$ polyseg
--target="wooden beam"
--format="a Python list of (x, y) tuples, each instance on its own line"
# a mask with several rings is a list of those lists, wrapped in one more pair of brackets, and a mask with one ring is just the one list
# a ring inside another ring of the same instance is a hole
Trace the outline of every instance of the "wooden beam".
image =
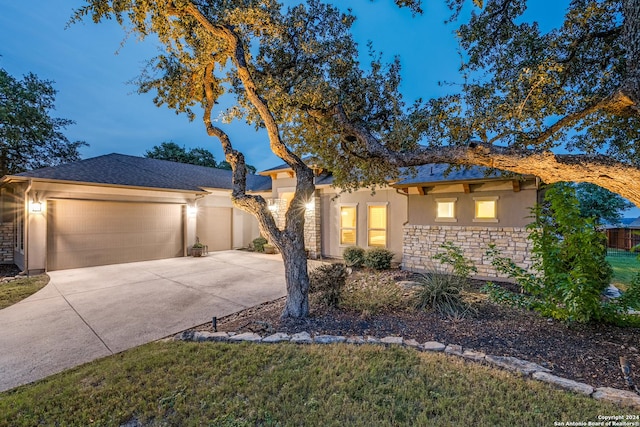
[(287, 175), (288, 174), (290, 178), (294, 178), (294, 172), (292, 171), (287, 171)]
[(515, 192), (519, 192), (521, 190), (520, 181), (518, 180), (512, 180), (513, 191)]
[(471, 192), (470, 185), (469, 183), (462, 183), (463, 187), (464, 193), (469, 194)]
[(419, 195), (425, 195), (425, 191), (424, 187), (420, 186), (417, 187), (417, 188)]

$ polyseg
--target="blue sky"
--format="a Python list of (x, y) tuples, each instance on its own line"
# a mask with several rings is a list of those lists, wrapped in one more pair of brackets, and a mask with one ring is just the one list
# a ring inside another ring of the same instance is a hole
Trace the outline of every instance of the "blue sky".
[[(58, 91), (55, 116), (74, 120), (76, 124), (67, 128), (66, 135), (72, 140), (83, 140), (91, 145), (81, 150), (84, 158), (115, 152), (139, 156), (155, 145), (171, 140), (188, 148), (203, 147), (212, 151), (218, 161), (224, 160), (218, 141), (207, 136), (199, 117), (193, 122), (165, 107), (157, 108), (152, 102), (152, 95), (137, 95), (134, 86), (126, 83), (138, 75), (145, 61), (157, 54), (157, 46), (150, 40), (142, 43), (130, 38), (123, 47), (124, 32), (114, 21), (96, 25), (89, 21), (65, 28), (74, 8), (82, 5), (83, 1), (37, 0), (20, 1), (0, 0), (0, 66), (16, 77), (32, 71), (42, 79), (52, 80)], [(456, 26), (443, 24), (450, 14), (443, 1), (425, 1), (424, 16), (412, 17), (408, 10), (396, 8), (391, 0), (354, 0), (340, 2), (341, 7), (351, 7), (358, 18), (353, 29), (356, 38), (365, 54), (367, 41), (371, 40), (376, 50), (381, 51), (388, 61), (399, 54), (403, 68), (403, 92), (408, 104), (420, 97), (425, 99), (442, 95), (450, 88), (437, 85), (441, 81), (460, 81), (457, 70), (461, 62), (454, 33)], [(261, 171), (281, 162), (270, 152), (265, 135), (242, 123), (237, 122), (225, 127), (235, 145), (245, 153), (248, 162)], [(531, 1), (528, 13), (539, 20), (543, 29), (557, 25), (562, 19), (568, 0), (548, 1)]]

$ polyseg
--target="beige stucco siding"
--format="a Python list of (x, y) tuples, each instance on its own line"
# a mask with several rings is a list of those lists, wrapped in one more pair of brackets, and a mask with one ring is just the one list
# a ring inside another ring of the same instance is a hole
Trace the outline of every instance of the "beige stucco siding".
[[(505, 190), (501, 191), (470, 193), (444, 193), (421, 195), (409, 195), (409, 224), (422, 225), (434, 225), (481, 226), (522, 227), (532, 222), (531, 215), (531, 209), (537, 201), (537, 191), (533, 189), (524, 189), (518, 192)], [(497, 197), (497, 223), (474, 221), (475, 204), (474, 197)], [(456, 199), (456, 222), (442, 222), (436, 221), (436, 199)]]
[(386, 204), (388, 208), (387, 213), (387, 248), (396, 254), (395, 260), (399, 262), (402, 256), (403, 238), (403, 225), (407, 220), (407, 196), (398, 194), (395, 189), (381, 189), (372, 195), (370, 190), (363, 190), (351, 193), (344, 193), (334, 199), (336, 193), (329, 188), (321, 193), (322, 219), (322, 248), (324, 256), (341, 257), (346, 246), (340, 244), (340, 205), (357, 206), (357, 216), (356, 245), (364, 248), (368, 248), (368, 204)]

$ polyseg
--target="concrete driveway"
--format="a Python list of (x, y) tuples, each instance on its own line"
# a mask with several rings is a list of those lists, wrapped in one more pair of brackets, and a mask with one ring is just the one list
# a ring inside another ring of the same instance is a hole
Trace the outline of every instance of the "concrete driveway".
[(221, 317), (285, 295), (284, 270), (280, 256), (258, 254), (241, 251), (213, 252), (202, 258), (179, 258), (49, 272), (51, 282), (42, 290), (17, 304), (0, 311), (0, 391), (4, 391), (45, 377), (72, 367), (152, 341), (210, 321), (213, 316)]

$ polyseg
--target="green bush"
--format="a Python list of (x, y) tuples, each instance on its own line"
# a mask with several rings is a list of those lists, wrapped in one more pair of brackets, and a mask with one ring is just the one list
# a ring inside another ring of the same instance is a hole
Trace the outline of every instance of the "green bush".
[(365, 255), (365, 251), (363, 248), (356, 246), (351, 246), (344, 249), (343, 256), (346, 265), (350, 267), (362, 267), (364, 261)]
[(312, 271), (309, 276), (310, 282), (310, 287), (309, 292), (318, 295), (321, 302), (331, 307), (336, 307), (340, 304), (345, 286), (347, 276), (346, 267), (342, 264), (327, 264), (319, 267)]
[(402, 307), (404, 303), (403, 294), (403, 289), (391, 278), (384, 275), (385, 274), (374, 272), (376, 273), (362, 275), (349, 282), (346, 287), (341, 306), (344, 308), (354, 310), (360, 313), (364, 316), (372, 316), (382, 312), (388, 311)]
[(627, 296), (611, 300), (604, 299), (602, 295), (612, 276), (612, 270), (606, 259), (606, 236), (598, 230), (593, 219), (582, 217), (573, 187), (565, 182), (548, 187), (545, 197), (545, 203), (534, 208), (535, 221), (528, 226), (533, 247), (533, 274), (515, 265), (511, 259), (501, 256), (493, 245), (487, 253), (497, 271), (515, 279), (526, 295), (522, 297), (509, 296), (507, 291), (489, 285), (486, 289), (493, 300), (530, 307), (544, 315), (562, 320), (580, 322), (598, 321), (617, 324), (633, 323), (627, 311), (640, 301), (640, 288), (631, 289)]
[(467, 259), (464, 255), (461, 248), (452, 242), (445, 242), (439, 247), (445, 251), (432, 256), (442, 264), (448, 265), (452, 268), (453, 274), (457, 276), (463, 280), (464, 284), (470, 279), (473, 273), (477, 273), (477, 269), (471, 260)]
[(264, 252), (264, 246), (268, 243), (267, 239), (261, 236), (259, 237), (254, 239), (252, 242), (254, 250), (258, 252)]
[(393, 258), (394, 254), (390, 250), (383, 248), (371, 248), (365, 252), (364, 259), (363, 263), (366, 267), (378, 270), (385, 270), (391, 268), (391, 262)]
[(415, 300), (415, 308), (422, 310), (432, 308), (444, 315), (460, 317), (466, 315), (470, 309), (463, 299), (461, 293), (466, 282), (463, 278), (435, 270), (422, 275), (417, 283), (419, 286), (414, 296)]

